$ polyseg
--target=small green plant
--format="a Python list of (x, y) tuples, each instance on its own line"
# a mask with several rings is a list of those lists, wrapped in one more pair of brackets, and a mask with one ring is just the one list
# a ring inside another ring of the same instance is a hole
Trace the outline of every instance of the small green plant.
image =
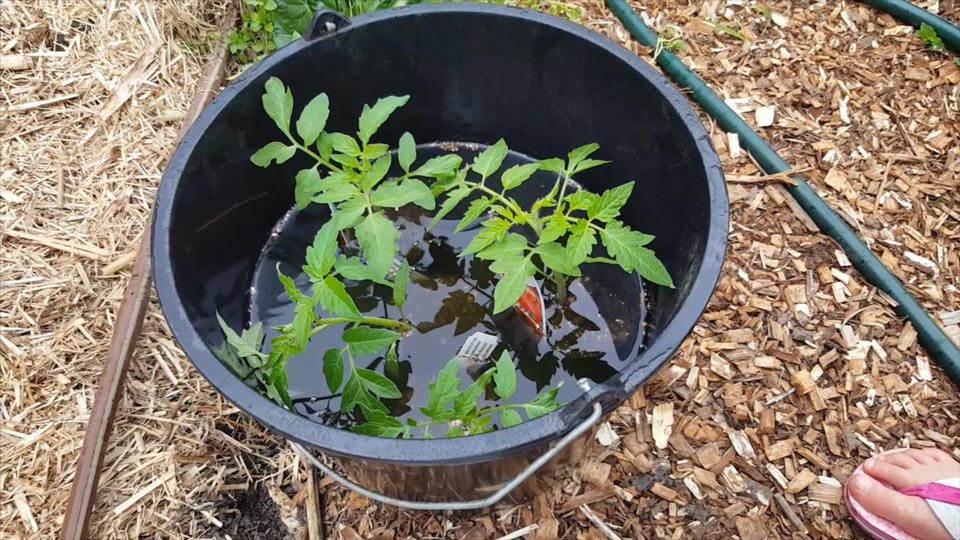
[(277, 48), (282, 47), (302, 36), (314, 14), (323, 7), (340, 13), (348, 18), (388, 8), (417, 3), (424, 0), (243, 0), (241, 4), (241, 26), (231, 31), (226, 38), (230, 50), (241, 63), (245, 64), (257, 62)]
[(230, 52), (242, 63), (248, 63), (257, 61), (271, 52), (276, 48), (273, 36), (275, 30), (274, 21), (275, 14), (278, 8), (277, 0), (244, 0), (241, 4), (241, 20), (240, 27), (232, 30), (226, 38)]
[(749, 9), (757, 13), (767, 20), (772, 20), (772, 14), (769, 8), (763, 6), (757, 5), (750, 5)]
[(678, 53), (684, 50), (687, 45), (682, 39), (682, 30), (674, 26), (670, 26), (658, 36), (654, 51), (653, 59), (655, 63), (662, 52), (666, 50), (672, 53)]
[[(673, 283), (666, 269), (647, 246), (654, 238), (632, 230), (617, 218), (633, 191), (634, 183), (630, 182), (598, 194), (572, 188), (574, 175), (609, 162), (589, 158), (600, 147), (596, 144), (588, 144), (571, 151), (565, 160), (554, 158), (527, 165), (516, 165), (501, 172), (498, 191), (487, 184), (501, 167), (508, 151), (506, 143), (501, 139), (455, 175), (435, 185), (434, 190), (445, 194), (446, 198), (434, 218), (435, 223), (472, 195), (476, 195), (456, 228), (461, 231), (487, 212), (494, 216), (481, 222), (482, 229), (459, 256), (475, 254), (477, 258), (493, 261), (489, 269), (501, 276), (494, 289), (494, 314), (499, 313), (513, 306), (522, 296), (529, 278), (540, 275), (553, 281), (561, 301), (565, 295), (567, 279), (581, 276), (580, 267), (586, 263), (616, 264), (629, 273), (636, 272), (655, 284), (672, 287)], [(539, 170), (557, 174), (551, 191), (525, 209), (507, 193), (520, 186)], [(536, 240), (530, 241), (522, 234), (511, 230), (523, 225)], [(609, 256), (593, 255), (599, 239)]]
[[(563, 405), (556, 400), (559, 386), (542, 393), (529, 402), (517, 404), (506, 403), (514, 394), (517, 386), (515, 366), (508, 353), (504, 351), (493, 368), (488, 369), (469, 385), (465, 390), (461, 390), (462, 382), (457, 373), (460, 367), (456, 359), (451, 360), (439, 373), (435, 381), (428, 386), (427, 407), (421, 407), (419, 412), (429, 419), (419, 422), (409, 418), (406, 423), (383, 412), (376, 412), (367, 416), (367, 421), (352, 428), (355, 432), (384, 437), (412, 437), (415, 430), (422, 430), (422, 438), (432, 438), (430, 427), (446, 428), (445, 437), (454, 437), (482, 433), (490, 430), (490, 425), (495, 415), (499, 415), (500, 424), (505, 427), (511, 427), (523, 421), (518, 411), (523, 411), (529, 419), (534, 419), (558, 409)], [(504, 401), (501, 405), (479, 408), (478, 401), (488, 393), (487, 387), (492, 381), (494, 397)]]
[[(566, 160), (557, 158), (501, 169), (509, 150), (503, 139), (479, 153), (469, 165), (456, 154), (439, 155), (417, 165), (417, 146), (412, 134), (404, 133), (398, 140), (396, 159), (400, 172), (391, 177), (393, 158), (388, 145), (371, 140), (392, 114), (407, 103), (409, 96), (388, 96), (362, 108), (355, 136), (326, 130), (331, 105), (325, 93), (312, 98), (293, 124), (294, 97), (278, 78), (269, 79), (261, 103), (285, 139), (268, 143), (251, 156), (251, 162), (261, 167), (285, 163), (301, 152), (314, 162), (297, 173), (294, 197), (299, 210), (311, 204), (329, 204), (333, 213), (306, 250), (304, 273), (312, 284), (309, 292), (300, 291), (292, 279), (277, 270), (286, 294), (295, 305), (293, 322), (277, 328), (279, 334), (271, 340), (269, 354), (261, 352), (264, 335), (259, 323), (238, 335), (219, 319), (231, 354), (221, 355), (237, 375), (281, 405), (293, 408), (287, 388), (286, 363), (293, 357), (303, 353), (310, 338), (321, 332), (341, 326), (343, 347), (327, 350), (322, 357), (324, 378), (331, 393), (341, 393), (341, 411), (357, 420), (352, 430), (373, 435), (411, 437), (417, 430), (430, 437), (429, 428), (445, 424), (447, 437), (487, 431), (495, 414), (506, 427), (519, 423), (521, 409), (531, 419), (558, 408), (556, 388), (545, 391), (528, 403), (507, 404), (516, 389), (516, 367), (507, 353), (462, 392), (456, 358), (443, 369), (428, 390), (428, 406), (419, 410), (428, 420), (400, 422), (382, 401), (401, 398), (401, 391), (390, 378), (356, 364), (359, 357), (383, 354), (386, 374), (397, 367), (397, 342), (414, 329), (402, 315), (412, 268), (398, 248), (399, 233), (385, 212), (412, 204), (434, 214), (433, 225), (464, 204), (469, 203), (455, 230), (461, 231), (480, 219), (480, 231), (460, 254), (491, 261), (490, 270), (500, 276), (494, 288), (494, 315), (517, 304), (530, 278), (537, 275), (550, 279), (561, 302), (570, 278), (579, 276), (584, 263), (614, 264), (660, 285), (673, 287), (668, 271), (647, 246), (654, 237), (634, 231), (617, 218), (633, 191), (633, 181), (597, 194), (576, 187), (573, 176), (609, 162), (590, 158), (600, 147), (591, 143), (570, 151)], [(346, 289), (344, 280), (376, 283), (390, 288), (401, 318), (397, 320), (363, 315)], [(509, 195), (540, 170), (557, 175), (550, 191), (526, 208)], [(492, 380), (494, 395), (505, 403), (480, 409), (478, 402)], [(606, 253), (596, 253), (601, 243)], [(318, 306), (327, 315), (317, 316)]]
[(938, 35), (933, 27), (925, 23), (922, 23), (919, 29), (916, 33), (917, 36), (921, 38), (927, 47), (935, 51), (945, 51), (946, 49), (945, 45), (941, 38)]
[[(915, 34), (921, 38), (928, 48), (934, 51), (943, 52), (947, 52), (947, 49), (942, 39), (938, 35), (933, 27), (925, 23), (921, 23), (919, 30)], [(954, 57), (954, 63), (960, 68), (960, 57)]]
[(704, 22), (718, 32), (732, 37), (740, 41), (745, 41), (746, 39), (744, 35), (738, 31), (734, 29), (722, 24), (708, 19), (704, 19)]

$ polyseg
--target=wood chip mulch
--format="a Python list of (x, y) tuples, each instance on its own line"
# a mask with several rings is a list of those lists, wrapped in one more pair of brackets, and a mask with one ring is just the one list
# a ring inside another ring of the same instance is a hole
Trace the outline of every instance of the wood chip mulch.
[[(842, 502), (842, 484), (862, 459), (890, 447), (938, 447), (960, 458), (960, 395), (918, 345), (916, 332), (895, 314), (889, 299), (865, 282), (830, 238), (821, 235), (783, 189), (784, 178), (765, 178), (738, 143), (701, 115), (723, 160), (732, 204), (730, 247), (723, 276), (705, 314), (672, 362), (598, 428), (582, 461), (543, 479), (544, 492), (531, 502), (469, 514), (427, 514), (382, 507), (311, 474), (288, 447), (227, 405), (202, 381), (174, 344), (155, 305), (151, 308), (114, 432), (95, 522), (96, 538), (457, 539), (711, 539), (865, 538), (850, 521)], [(0, 340), (0, 537), (54, 538), (126, 272), (176, 130), (197, 78), (222, 5), (195, 0), (137, 3), (40, 1), (0, 5), (0, 55), (23, 57), (0, 68), (5, 111), (0, 124)], [(960, 338), (960, 70), (949, 55), (928, 50), (910, 28), (858, 2), (651, 0), (633, 4), (658, 31), (675, 31), (687, 45), (679, 55), (771, 143), (854, 228), (953, 337)], [(582, 10), (582, 23), (648, 58), (599, 2), (569, 2)], [(954, 22), (960, 20), (960, 6), (951, 0), (925, 4)], [(717, 21), (741, 33), (743, 40), (717, 31), (704, 21)]]

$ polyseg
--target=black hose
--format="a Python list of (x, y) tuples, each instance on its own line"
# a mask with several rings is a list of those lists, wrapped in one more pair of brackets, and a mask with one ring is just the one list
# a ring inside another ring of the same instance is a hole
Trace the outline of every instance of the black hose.
[[(960, 351), (898, 280), (846, 224), (810, 187), (801, 177), (795, 177), (797, 185), (786, 188), (823, 232), (831, 237), (843, 248), (852, 264), (868, 281), (896, 301), (896, 312), (910, 321), (917, 332), (920, 343), (954, 383), (960, 388)], [(738, 134), (742, 146), (747, 149), (767, 174), (776, 174), (792, 169), (762, 137), (758, 134), (677, 57), (668, 50), (662, 49), (655, 59), (664, 71), (681, 86), (687, 89), (692, 97), (725, 131)], [(625, 0), (606, 0), (607, 5), (636, 40), (646, 47), (656, 48), (658, 37), (627, 4)], [(873, 0), (875, 4), (893, 4), (897, 2)]]

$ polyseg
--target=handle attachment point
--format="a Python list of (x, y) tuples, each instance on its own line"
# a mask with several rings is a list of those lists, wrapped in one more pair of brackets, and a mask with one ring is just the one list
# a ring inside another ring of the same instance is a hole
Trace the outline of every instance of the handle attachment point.
[(321, 38), (331, 33), (351, 25), (350, 20), (335, 11), (324, 9), (315, 13), (307, 27), (303, 37), (304, 40), (310, 42)]

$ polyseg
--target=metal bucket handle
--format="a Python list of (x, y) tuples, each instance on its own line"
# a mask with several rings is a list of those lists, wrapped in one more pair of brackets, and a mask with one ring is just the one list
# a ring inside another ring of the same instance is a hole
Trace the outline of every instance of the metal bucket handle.
[[(485, 498), (466, 501), (434, 502), (414, 501), (396, 498), (374, 492), (357, 484), (324, 464), (313, 454), (298, 443), (290, 441), (291, 447), (318, 469), (342, 486), (370, 499), (386, 504), (410, 510), (431, 511), (461, 511), (481, 509), (495, 504), (505, 497), (556, 456), (571, 443), (592, 427), (602, 416), (603, 408), (599, 402), (594, 402), (592, 413), (565, 435), (552, 447), (527, 466), (517, 477), (505, 484), (493, 494)], [(590, 387), (589, 383), (582, 378), (577, 384), (586, 392)]]

